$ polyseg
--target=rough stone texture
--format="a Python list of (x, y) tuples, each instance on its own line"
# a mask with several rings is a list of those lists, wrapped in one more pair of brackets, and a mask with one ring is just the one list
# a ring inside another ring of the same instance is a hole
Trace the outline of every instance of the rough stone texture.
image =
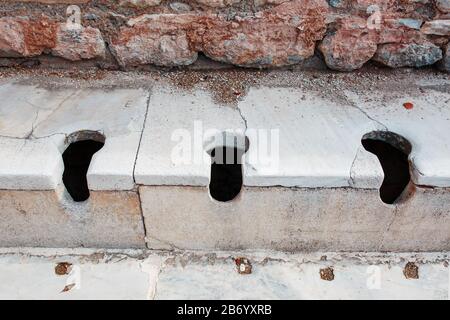
[[(256, 0), (250, 3), (238, 0), (191, 0), (183, 2), (154, 0), (122, 0), (114, 2), (107, 1), (98, 3), (87, 0), (12, 0), (0, 5), (5, 8), (0, 19), (0, 57), (7, 57), (0, 64), (4, 66), (13, 66), (16, 58), (41, 56), (37, 58), (41, 63), (51, 54), (73, 61), (93, 59), (92, 66), (107, 68), (132, 67), (144, 65), (171, 66), (185, 66), (196, 62), (198, 53), (202, 53), (214, 60), (238, 66), (251, 67), (276, 67), (297, 64), (312, 56), (316, 48), (321, 51), (328, 66), (334, 70), (351, 71), (361, 67), (374, 56), (376, 47), (381, 44), (403, 44), (411, 46), (430, 42), (441, 48), (448, 42), (450, 13), (448, 0), (424, 1), (366, 0)], [(63, 7), (69, 4), (81, 4), (83, 23), (86, 30), (78, 37), (73, 37), (65, 31), (62, 35), (58, 25), (68, 18)], [(105, 37), (112, 54), (105, 48), (101, 35)], [(27, 12), (15, 3), (27, 2)], [(375, 22), (380, 25), (368, 27), (368, 22)]]
[(43, 53), (50, 52), (54, 55), (73, 61), (85, 59), (100, 58), (105, 57), (105, 44), (99, 30), (91, 27), (83, 27), (80, 29), (68, 29), (65, 23), (58, 23), (45, 17), (38, 19), (4, 17), (0, 19), (0, 57), (29, 57), (41, 55)]
[(53, 55), (62, 57), (72, 61), (76, 61), (86, 59), (103, 58), (105, 55), (105, 43), (99, 30), (91, 27), (83, 27), (75, 29), (67, 28), (66, 24), (59, 24), (56, 36), (56, 45), (51, 51)]
[(295, 64), (313, 55), (316, 42), (322, 38), (326, 31), (325, 16), (327, 9), (325, 3), (319, 0), (311, 1), (295, 1), (283, 3), (272, 10), (264, 11), (260, 14), (256, 14), (256, 18), (246, 18), (235, 21), (229, 21), (219, 20), (213, 28), (208, 28), (202, 38), (202, 51), (212, 59), (242, 66), (278, 66)]
[(441, 11), (442, 12), (446, 13), (450, 13), (450, 0), (436, 0), (436, 5), (437, 9)]
[(444, 47), (443, 52), (443, 58), (439, 63), (439, 67), (443, 70), (449, 72), (450, 72), (450, 43), (449, 43)]
[(4, 17), (0, 19), (0, 57), (18, 57), (22, 56), (26, 57), (35, 56), (42, 54), (44, 50), (55, 46), (55, 38), (56, 24), (44, 17), (40, 19), (33, 20), (26, 18), (20, 18)]
[(0, 247), (94, 247), (117, 248), (138, 248), (145, 247), (144, 236), (139, 202), (139, 198), (136, 192), (124, 192), (91, 191), (90, 199), (82, 203), (75, 203), (67, 198), (69, 196), (53, 191), (32, 191), (0, 190), (0, 205), (1, 209), (0, 222)]
[(413, 198), (395, 206), (383, 204), (379, 199), (378, 190), (331, 189), (315, 189), (263, 188), (245, 187), (238, 198), (229, 203), (219, 203), (210, 199), (207, 188), (197, 187), (156, 187), (146, 186), (140, 188), (140, 192), (147, 233), (148, 244), (149, 248), (182, 249), (264, 249), (314, 251), (320, 250), (357, 251), (393, 251), (424, 250), (439, 251), (448, 249), (450, 244), (450, 226), (449, 189), (417, 189)]
[(450, 215), (449, 200), (450, 196), (449, 189), (440, 188), (432, 189), (424, 189), (418, 188), (413, 196), (407, 201), (401, 204), (393, 217), (389, 230), (385, 234), (380, 250), (383, 251), (397, 251), (420, 246), (421, 250), (428, 250), (435, 251), (448, 250), (450, 243)]
[(14, 57), (25, 56), (30, 54), (25, 47), (25, 42), (24, 44), (23, 37), (22, 28), (21, 24), (16, 21), (16, 19), (10, 18), (0, 18), (0, 57)]
[(239, 3), (242, 0), (194, 0), (198, 3), (207, 6), (217, 8), (221, 8), (235, 4)]
[(320, 40), (325, 32), (325, 15), (327, 7), (324, 1), (320, 0), (286, 2), (272, 9), (259, 12), (250, 17), (236, 17), (231, 20), (222, 15), (179, 14), (175, 16), (170, 14), (152, 15), (143, 16), (128, 22), (128, 26), (121, 28), (119, 34), (112, 42), (112, 49), (117, 59), (122, 66), (145, 64), (167, 65), (171, 66), (192, 64), (196, 59), (198, 52), (203, 52), (212, 59), (241, 66), (277, 66), (295, 64), (313, 55), (316, 41)]
[(420, 27), (423, 21), (420, 19), (407, 19), (396, 13), (391, 13), (387, 14), (384, 14), (382, 18), (382, 22), (379, 28), (373, 30), (377, 33), (377, 44), (402, 43), (411, 43), (415, 42), (418, 43), (426, 41), (427, 37), (420, 32)]
[(385, 14), (380, 21), (380, 25), (369, 26), (367, 18), (349, 16), (337, 19), (334, 31), (329, 33), (318, 46), (324, 57), (325, 61), (329, 68), (341, 71), (351, 71), (360, 68), (374, 56), (379, 44), (405, 43), (422, 42), (426, 40), (425, 36), (419, 31), (421, 23), (421, 21), (416, 19), (406, 19), (402, 18), (397, 14)]
[(433, 20), (435, 21), (430, 21), (425, 23), (422, 28), (422, 32), (425, 34), (434, 35), (446, 36), (450, 36), (450, 20)]
[(387, 44), (379, 46), (373, 60), (385, 65), (393, 68), (404, 67), (421, 67), (434, 64), (435, 63), (442, 59), (442, 49), (431, 43), (426, 43), (420, 44), (412, 43), (410, 44)]
[(172, 15), (155, 15), (144, 17), (128, 23), (133, 26), (122, 28), (117, 38), (112, 41), (111, 46), (112, 51), (121, 66), (133, 66), (143, 64), (153, 64), (163, 66), (172, 66), (187, 65), (193, 63), (197, 58), (197, 52), (192, 49), (185, 28), (189, 23), (193, 23), (196, 17), (192, 15), (181, 14), (176, 16)]
[(336, 32), (331, 34), (328, 34), (319, 45), (319, 49), (323, 55), (327, 66), (334, 70), (345, 71), (351, 71), (361, 67), (374, 56), (377, 49), (377, 40), (375, 32), (367, 29), (367, 24), (366, 19), (358, 18), (343, 20), (342, 24)]
[(191, 11), (192, 9), (192, 7), (188, 4), (181, 2), (173, 2), (169, 5), (171, 9), (178, 13), (187, 12)]
[(159, 5), (161, 2), (161, 0), (120, 0), (119, 5), (122, 6), (129, 6), (133, 7), (142, 8), (150, 7)]

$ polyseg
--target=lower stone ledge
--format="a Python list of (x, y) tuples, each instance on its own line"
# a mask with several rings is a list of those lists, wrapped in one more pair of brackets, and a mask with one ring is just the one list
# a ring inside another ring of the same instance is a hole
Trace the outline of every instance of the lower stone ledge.
[(91, 196), (88, 201), (81, 203), (76, 203), (55, 191), (30, 191), (0, 190), (0, 247), (56, 247), (75, 248), (82, 247), (105, 248), (145, 248), (144, 233), (140, 208), (139, 197), (136, 192), (125, 192), (91, 191)]
[(343, 188), (314, 189), (280, 188), (273, 187), (267, 188), (245, 187), (237, 198), (230, 202), (220, 203), (210, 198), (207, 188), (195, 187), (144, 186), (139, 188), (147, 231), (148, 247), (152, 249), (205, 249), (226, 250), (249, 249), (268, 249), (286, 251), (392, 251), (396, 252), (411, 251), (437, 251), (450, 249), (450, 190), (417, 188), (416, 192), (404, 202), (394, 205), (385, 205), (379, 198), (378, 190)]
[(141, 186), (138, 192), (118, 192), (92, 191), (91, 198), (84, 203), (76, 204), (53, 191), (26, 191), (0, 190), (0, 247), (129, 248), (145, 248), (154, 249), (177, 250), (221, 250), (262, 249), (295, 252), (328, 251), (389, 251), (396, 252), (419, 251), (444, 251), (450, 249), (450, 189), (417, 188), (414, 194), (404, 201), (394, 205), (386, 205), (379, 198), (378, 190), (343, 188), (313, 189), (309, 188), (245, 187), (235, 200), (223, 203), (211, 199), (206, 187)]

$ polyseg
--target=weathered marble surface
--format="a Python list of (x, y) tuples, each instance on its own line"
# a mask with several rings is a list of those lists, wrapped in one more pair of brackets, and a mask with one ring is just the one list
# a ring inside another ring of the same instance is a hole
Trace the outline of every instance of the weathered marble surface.
[[(131, 250), (111, 252), (88, 250), (37, 250), (23, 249), (19, 251), (2, 249), (0, 256), (0, 299), (140, 299), (293, 299), (447, 299), (449, 292), (449, 268), (444, 265), (449, 258), (447, 253), (401, 254), (379, 254), (365, 253), (343, 254), (326, 252), (309, 255), (282, 254), (274, 252), (200, 252), (156, 253)], [(237, 274), (233, 257), (244, 256), (250, 259), (253, 266), (251, 275)], [(406, 279), (402, 273), (406, 262), (415, 262), (419, 269), (419, 279)], [(73, 263), (71, 275), (56, 276), (54, 268), (60, 262)], [(319, 269), (333, 267), (334, 281), (320, 280)], [(72, 283), (77, 284), (69, 291), (61, 292), (65, 286)]]

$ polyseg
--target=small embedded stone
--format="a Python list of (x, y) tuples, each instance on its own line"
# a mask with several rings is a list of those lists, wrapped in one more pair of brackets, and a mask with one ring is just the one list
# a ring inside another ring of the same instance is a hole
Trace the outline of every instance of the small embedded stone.
[(210, 7), (217, 8), (221, 8), (235, 4), (240, 2), (242, 0), (196, 0), (197, 3), (203, 5)]
[(414, 106), (413, 103), (409, 102), (405, 102), (403, 105), (405, 109), (409, 110), (413, 109)]
[(397, 24), (400, 26), (403, 26), (411, 29), (420, 30), (421, 27), (423, 22), (422, 20), (407, 18), (402, 18), (397, 20)]
[(143, 8), (155, 6), (161, 4), (161, 0), (121, 0), (119, 3), (120, 6), (126, 6), (130, 7)]
[(328, 267), (326, 268), (320, 269), (320, 276), (322, 280), (331, 281), (333, 281), (335, 276), (334, 275), (334, 269), (332, 267)]
[(174, 2), (169, 4), (170, 8), (176, 12), (188, 12), (192, 10), (191, 6), (185, 3), (179, 2)]
[(446, 36), (450, 36), (450, 20), (432, 20), (434, 21), (429, 21), (424, 24), (421, 29), (421, 30), (424, 34), (431, 35)]
[(73, 61), (77, 61), (86, 59), (103, 58), (105, 55), (106, 47), (99, 29), (88, 27), (81, 27), (74, 29), (68, 28), (64, 22), (58, 26), (56, 37), (56, 45), (51, 51), (54, 56), (58, 56)]
[(243, 257), (239, 257), (234, 260), (239, 274), (251, 274), (252, 272), (252, 266), (250, 262), (247, 258)]
[(66, 275), (70, 273), (72, 266), (72, 264), (67, 262), (60, 262), (62, 263), (58, 263), (55, 268), (55, 274), (58, 275)]
[(443, 58), (442, 51), (439, 47), (429, 42), (419, 44), (417, 43), (411, 43), (405, 44), (401, 43), (397, 44), (385, 44), (379, 46), (373, 60), (390, 67), (394, 68), (405, 67), (421, 67), (431, 65), (437, 62)]
[(406, 279), (419, 279), (419, 269), (417, 265), (412, 262), (408, 262), (405, 266), (403, 272), (404, 275)]
[(373, 57), (377, 49), (377, 40), (374, 32), (367, 29), (367, 25), (365, 19), (356, 18), (353, 18), (342, 21), (337, 31), (333, 34), (329, 34), (323, 39), (318, 48), (324, 56), (325, 62), (330, 69), (341, 71), (352, 71), (360, 68)]

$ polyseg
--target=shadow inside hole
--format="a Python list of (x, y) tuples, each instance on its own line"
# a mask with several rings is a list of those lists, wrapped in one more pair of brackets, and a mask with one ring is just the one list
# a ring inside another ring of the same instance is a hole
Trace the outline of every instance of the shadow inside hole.
[(373, 132), (364, 136), (361, 141), (364, 148), (378, 157), (384, 173), (384, 179), (380, 191), (380, 197), (383, 202), (388, 204), (392, 204), (396, 202), (402, 194), (410, 182), (410, 174), (408, 157), (411, 151), (411, 145), (406, 139), (394, 133), (388, 132)]
[(62, 155), (64, 164), (63, 182), (69, 194), (75, 202), (81, 202), (87, 200), (90, 195), (86, 175), (93, 155), (104, 146), (104, 142), (101, 142), (93, 140), (83, 140), (81, 141), (72, 142), (67, 148)]
[(241, 191), (243, 181), (242, 172), (242, 157), (245, 152), (244, 150), (238, 148), (224, 147), (219, 147), (212, 150), (210, 153), (212, 161), (211, 168), (211, 175), (209, 187), (210, 194), (212, 198), (218, 201), (224, 202), (233, 200)]

